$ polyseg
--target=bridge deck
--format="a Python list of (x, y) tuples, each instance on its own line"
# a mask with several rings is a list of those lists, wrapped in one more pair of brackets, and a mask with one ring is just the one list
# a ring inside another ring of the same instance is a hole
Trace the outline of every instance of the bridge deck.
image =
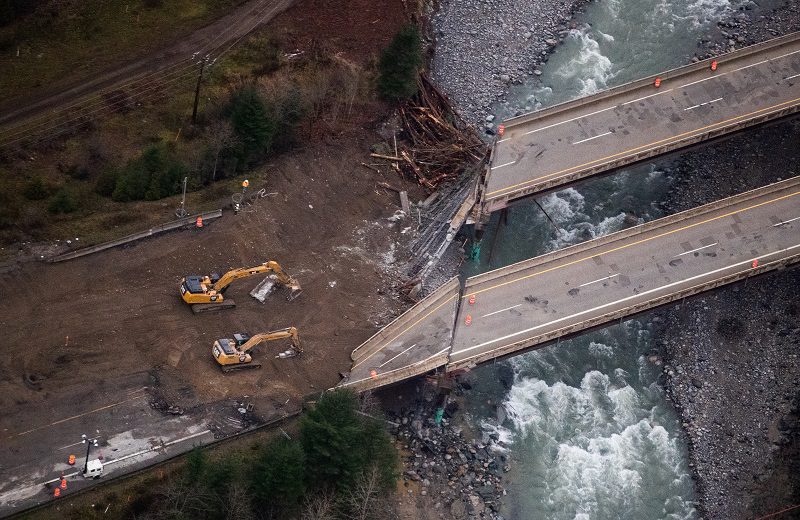
[[(800, 259), (800, 176), (780, 183), (662, 219), (472, 278), (466, 282), (463, 299), (475, 295), (475, 305), (461, 304), (448, 369), (481, 362), (582, 330), (748, 276), (757, 271), (771, 269)], [(464, 326), (467, 314), (471, 315), (471, 326)]]
[(709, 60), (661, 74), (661, 88), (655, 88), (651, 77), (577, 100), (507, 121), (505, 135), (496, 143), (483, 195), (484, 211), (490, 212), (505, 206), (512, 200), (567, 184), (575, 180), (727, 133), (800, 110), (800, 32), (719, 57), (717, 71), (711, 71)]
[(448, 371), (469, 366), (543, 343), (746, 277), (800, 261), (800, 176), (768, 186), (467, 279), (460, 297), (457, 279), (453, 280), (353, 352), (354, 370), (347, 384), (359, 389), (378, 387), (446, 365)]

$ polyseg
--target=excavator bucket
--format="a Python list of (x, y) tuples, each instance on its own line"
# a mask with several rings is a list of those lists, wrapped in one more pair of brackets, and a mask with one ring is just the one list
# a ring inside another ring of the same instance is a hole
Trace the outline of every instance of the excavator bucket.
[(299, 284), (295, 284), (288, 287), (289, 291), (290, 289), (290, 293), (287, 297), (287, 300), (291, 301), (298, 297), (302, 293), (302, 289)]

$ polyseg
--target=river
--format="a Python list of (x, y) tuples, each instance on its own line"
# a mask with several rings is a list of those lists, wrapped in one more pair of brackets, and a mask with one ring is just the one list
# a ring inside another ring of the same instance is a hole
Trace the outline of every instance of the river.
[[(505, 440), (513, 467), (506, 480), (508, 495), (504, 500), (504, 517), (514, 519), (696, 519), (694, 488), (687, 466), (687, 449), (676, 415), (657, 382), (660, 369), (650, 356), (657, 353), (648, 314), (574, 339), (476, 369), (472, 390), (467, 393), (466, 413), (476, 426)], [(547, 61), (538, 80), (511, 88), (507, 104), (494, 107), (499, 119), (564, 101), (688, 63), (700, 40), (714, 30), (716, 20), (739, 5), (723, 0), (606, 0), (590, 4), (578, 23)], [(538, 199), (558, 227), (558, 232), (534, 203), (510, 208), (508, 225), (499, 229), (496, 215), (487, 230), (479, 262), (466, 265), (464, 275), (482, 272), (663, 216), (660, 206), (670, 188), (669, 160), (661, 160), (629, 168)], [(494, 405), (501, 402), (508, 417), (498, 425)], [(497, 370), (513, 372), (513, 381), (505, 385)], [(492, 233), (499, 233), (493, 248)]]

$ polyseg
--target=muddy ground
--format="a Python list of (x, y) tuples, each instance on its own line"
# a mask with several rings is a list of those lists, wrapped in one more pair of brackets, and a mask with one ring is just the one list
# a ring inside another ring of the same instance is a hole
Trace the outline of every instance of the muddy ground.
[[(25, 463), (23, 443), (38, 442), (46, 450), (63, 424), (57, 421), (120, 400), (144, 382), (151, 402), (164, 410), (171, 405), (197, 420), (213, 425), (223, 403), (246, 397), (255, 405), (254, 420), (265, 420), (299, 404), (303, 396), (336, 385), (339, 372), (350, 369), (350, 351), (396, 315), (402, 306), (391, 290), (400, 277), (406, 222), (388, 220), (399, 207), (398, 194), (376, 187), (378, 181), (401, 185), (396, 173), (379, 174), (360, 165), (369, 161), (369, 146), (383, 140), (378, 131), (391, 110), (387, 105), (374, 101), (370, 110), (353, 115), (347, 132), (317, 139), (249, 174), (251, 194), (263, 187), (268, 194), (237, 215), (230, 212), (203, 227), (174, 232), (124, 247), (57, 264), (18, 259), (0, 266), (0, 352), (0, 434), (19, 458), (13, 465)], [(324, 41), (327, 48), (363, 63), (373, 58), (407, 18), (402, 2), (358, 0), (338, 3), (310, 0), (298, 2), (274, 22), (275, 30), (295, 38), (299, 51)], [(235, 282), (225, 295), (237, 301), (236, 309), (195, 316), (178, 295), (180, 277), (254, 265), (275, 259), (302, 284), (303, 295), (289, 303), (277, 292), (262, 304), (247, 294), (263, 277), (258, 276)], [(256, 333), (289, 326), (298, 327), (305, 351), (301, 357), (286, 360), (273, 358), (285, 345), (279, 342), (261, 346), (254, 356), (264, 363), (262, 369), (223, 375), (209, 353), (214, 340), (241, 331)], [(410, 198), (417, 201), (425, 195), (411, 184)], [(23, 438), (14, 434), (49, 425)], [(0, 469), (8, 470), (12, 463), (6, 460)]]

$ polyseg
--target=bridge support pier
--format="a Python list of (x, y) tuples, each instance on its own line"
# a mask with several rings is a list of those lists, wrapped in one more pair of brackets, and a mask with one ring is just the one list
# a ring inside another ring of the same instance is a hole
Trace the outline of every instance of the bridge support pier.
[(498, 242), (498, 238), (501, 234), (503, 230), (507, 225), (508, 221), (508, 215), (509, 207), (504, 207), (506, 208), (501, 209), (498, 224), (493, 235), (488, 262), (491, 266)]

